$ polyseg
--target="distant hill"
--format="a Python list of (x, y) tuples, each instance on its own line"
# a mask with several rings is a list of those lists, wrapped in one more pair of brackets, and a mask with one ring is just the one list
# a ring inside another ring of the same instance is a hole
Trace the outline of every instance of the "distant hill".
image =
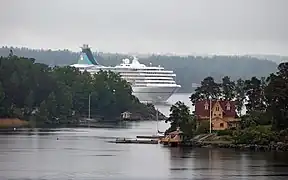
[[(193, 92), (192, 83), (199, 83), (204, 78), (208, 76), (213, 76), (216, 80), (220, 81), (222, 77), (227, 75), (235, 80), (239, 78), (247, 79), (253, 76), (261, 77), (263, 76), (267, 76), (271, 73), (276, 71), (277, 67), (277, 63), (268, 60), (247, 56), (211, 56), (207, 57), (201, 56), (192, 56), (160, 55), (152, 55), (148, 56), (140, 56), (139, 61), (149, 66), (150, 62), (154, 65), (160, 65), (168, 69), (174, 70), (177, 75), (176, 80), (178, 83), (182, 85), (180, 92)], [(20, 56), (35, 58), (37, 63), (42, 63), (54, 66), (62, 66), (76, 63), (79, 56), (79, 53), (68, 51), (70, 50), (60, 50), (56, 51), (48, 50), (21, 48), (12, 48), (15, 55)], [(114, 65), (119, 64), (124, 57), (129, 57), (128, 55), (122, 54), (109, 53), (95, 52), (94, 54), (99, 63), (105, 65)], [(2, 47), (0, 50), (0, 56), (8, 56), (10, 49), (9, 47)]]
[(287, 62), (288, 60), (288, 56), (271, 55), (270, 55), (250, 55), (251, 57), (255, 57), (261, 59), (270, 60), (277, 63), (278, 64), (280, 64), (282, 62)]

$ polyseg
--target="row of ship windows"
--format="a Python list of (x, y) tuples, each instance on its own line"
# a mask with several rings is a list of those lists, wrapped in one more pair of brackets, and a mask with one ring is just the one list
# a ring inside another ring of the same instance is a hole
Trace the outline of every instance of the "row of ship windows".
[[(133, 76), (144, 76), (146, 77), (153, 76), (151, 77), (156, 76), (163, 76), (172, 77), (176, 76), (175, 74), (171, 73), (151, 73), (143, 72), (135, 73), (133, 72), (129, 73), (117, 72), (120, 73), (121, 76), (130, 76), (128, 77)], [(89, 71), (88, 69), (88, 72), (93, 73), (97, 73), (97, 71)]]
[[(114, 69), (107, 69), (103, 68), (102, 70), (110, 71), (123, 72), (134, 72), (132, 73), (139, 72), (151, 73), (155, 72), (158, 73), (156, 72), (163, 73), (173, 73), (173, 71), (165, 70), (156, 70), (146, 69), (148, 70), (144, 69), (119, 69), (120, 68)], [(99, 69), (95, 69), (91, 68), (93, 69), (89, 69), (87, 70), (94, 71), (99, 71)], [(79, 67), (79, 69), (84, 70), (88, 68), (85, 67)]]

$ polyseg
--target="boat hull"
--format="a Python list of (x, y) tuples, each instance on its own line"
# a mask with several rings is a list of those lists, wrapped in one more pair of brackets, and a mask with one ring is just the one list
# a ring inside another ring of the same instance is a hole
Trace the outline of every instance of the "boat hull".
[(133, 95), (137, 97), (141, 102), (150, 102), (154, 103), (161, 102), (166, 102), (172, 95), (178, 91), (179, 87), (151, 87), (153, 86), (147, 87), (134, 87), (132, 86), (133, 91)]

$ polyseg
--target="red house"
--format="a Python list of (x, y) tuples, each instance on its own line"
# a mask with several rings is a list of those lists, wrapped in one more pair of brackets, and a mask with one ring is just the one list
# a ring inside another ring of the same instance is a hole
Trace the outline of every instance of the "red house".
[(223, 130), (237, 127), (240, 121), (236, 112), (235, 101), (214, 100), (211, 100), (211, 109), (210, 107), (210, 101), (208, 100), (204, 100), (196, 102), (195, 107), (195, 112), (196, 118), (199, 124), (204, 121), (209, 121), (210, 119), (210, 110), (211, 110), (211, 114), (212, 130)]

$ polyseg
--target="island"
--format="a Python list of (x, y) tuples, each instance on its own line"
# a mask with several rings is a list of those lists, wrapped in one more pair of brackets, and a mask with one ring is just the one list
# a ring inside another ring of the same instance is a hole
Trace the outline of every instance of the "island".
[[(184, 145), (190, 144), (192, 146), (209, 147), (213, 146), (220, 147), (246, 149), (277, 150), (288, 151), (288, 62), (279, 64), (277, 72), (273, 73), (266, 77), (259, 78), (253, 77), (250, 79), (233, 81), (227, 76), (223, 77), (222, 82), (215, 82), (213, 77), (209, 76), (202, 80), (200, 85), (190, 97), (191, 102), (195, 107), (195, 111), (191, 113), (189, 109), (184, 103), (179, 101), (170, 108), (170, 115), (166, 121), (171, 124), (170, 128), (166, 131), (166, 134), (180, 129), (184, 135), (182, 140)], [(247, 111), (243, 114), (243, 108)]]
[(120, 75), (109, 71), (101, 71), (96, 74), (92, 75), (87, 72), (82, 73), (75, 68), (66, 66), (64, 67), (53, 67), (40, 63), (35, 63), (35, 59), (31, 58), (19, 57), (11, 54), (7, 57), (0, 57), (0, 127), (6, 128), (9, 127), (20, 127), (24, 126), (35, 127), (58, 127), (77, 126), (84, 118), (94, 119), (100, 121), (118, 121), (122, 120), (121, 115), (124, 112), (130, 112), (132, 120), (156, 120), (156, 113), (161, 120), (167, 118), (161, 113), (156, 111), (155, 107), (151, 104), (142, 104), (136, 97), (132, 95), (132, 89), (129, 83), (121, 78)]

